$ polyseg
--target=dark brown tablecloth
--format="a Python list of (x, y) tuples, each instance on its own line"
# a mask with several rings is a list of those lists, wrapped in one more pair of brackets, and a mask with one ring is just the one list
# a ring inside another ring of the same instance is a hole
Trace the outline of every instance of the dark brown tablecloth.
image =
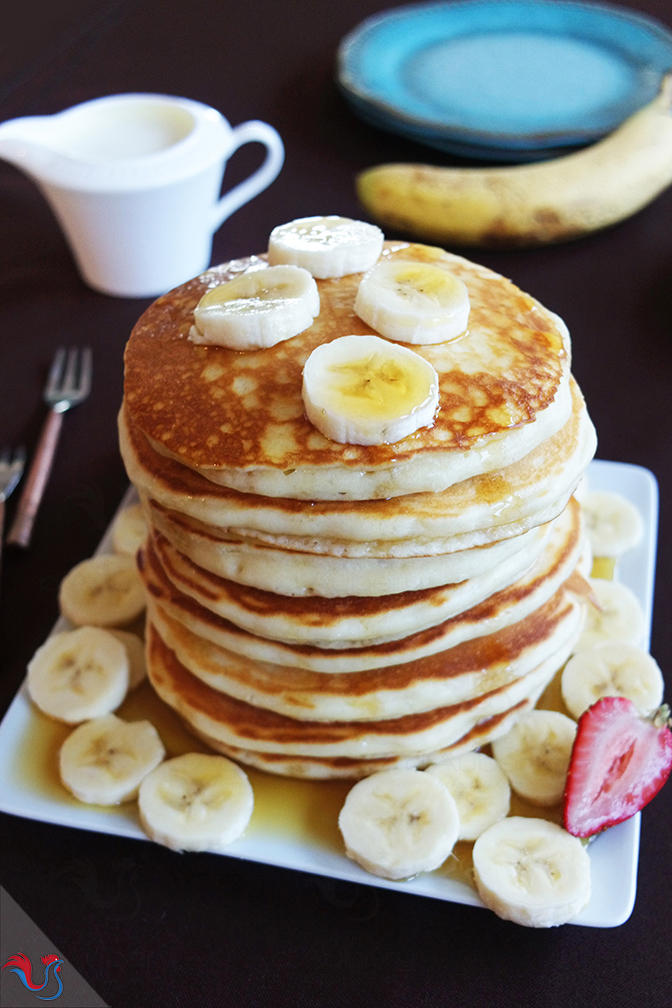
[[(672, 784), (643, 815), (638, 895), (634, 914), (621, 928), (601, 930), (571, 926), (540, 932), (519, 928), (477, 909), (211, 855), (175, 855), (161, 847), (2, 815), (2, 885), (108, 1004), (116, 1008), (159, 1006), (365, 1006), (369, 1008), (487, 1008), (520, 1005), (532, 1008), (661, 1008), (669, 1003), (672, 930), (668, 887), (672, 869)], [(227, 221), (215, 238), (214, 262), (265, 249), (270, 228), (300, 215), (329, 213), (361, 217), (352, 181), (359, 168), (393, 159), (445, 163), (450, 158), (366, 126), (353, 116), (333, 85), (334, 52), (340, 38), (367, 15), (386, 6), (378, 0), (262, 0), (249, 4), (221, 0), (56, 0), (51, 5), (15, 4), (0, 64), (0, 119), (54, 112), (80, 101), (119, 91), (167, 92), (200, 100), (219, 108), (233, 124), (256, 117), (274, 124), (286, 144), (286, 164), (277, 183)], [(0, 161), (0, 443), (34, 445), (44, 413), (40, 396), (47, 364), (57, 344), (90, 342), (95, 352), (95, 386), (90, 401), (66, 417), (60, 450), (28, 554), (3, 557), (0, 701), (4, 711), (24, 676), (26, 663), (55, 620), (58, 582), (73, 564), (92, 553), (127, 485), (116, 443), (115, 418), (122, 394), (122, 351), (131, 327), (148, 301), (110, 299), (83, 286), (52, 214), (33, 184), (12, 166)], [(672, 188), (628, 222), (577, 242), (535, 251), (477, 253), (474, 257), (511, 278), (565, 318), (573, 336), (574, 368), (599, 433), (598, 457), (644, 465), (655, 473), (661, 489), (661, 520), (652, 651), (665, 671), (672, 661), (670, 501), (672, 494)], [(256, 147), (236, 154), (226, 175), (230, 184), (258, 163)], [(672, 24), (667, 0), (642, 0), (632, 6)]]

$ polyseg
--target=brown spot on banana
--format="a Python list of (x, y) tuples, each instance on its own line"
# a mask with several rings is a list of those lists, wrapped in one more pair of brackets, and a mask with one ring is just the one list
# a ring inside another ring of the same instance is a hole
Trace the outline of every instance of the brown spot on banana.
[(540, 208), (532, 213), (533, 223), (529, 231), (519, 230), (512, 234), (509, 222), (502, 218), (494, 221), (488, 231), (483, 233), (481, 240), (481, 247), (494, 249), (499, 248), (524, 248), (559, 243), (577, 238), (587, 233), (586, 229), (568, 225), (554, 208)]
[(414, 164), (381, 165), (361, 172), (357, 180), (357, 192), (364, 207), (382, 224), (420, 239), (484, 247), (525, 247), (566, 241), (621, 221), (644, 207), (672, 183), (672, 74), (665, 77), (658, 96), (606, 138), (582, 150), (544, 162), (501, 167), (471, 168), (442, 167)]

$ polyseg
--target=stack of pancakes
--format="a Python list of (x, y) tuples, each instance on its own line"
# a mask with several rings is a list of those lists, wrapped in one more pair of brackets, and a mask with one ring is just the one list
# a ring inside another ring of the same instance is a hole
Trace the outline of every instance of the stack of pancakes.
[(251, 257), (218, 267), (157, 300), (139, 320), (127, 345), (124, 405), (120, 417), (121, 449), (130, 478), (138, 489), (151, 531), (138, 560), (148, 591), (148, 674), (157, 693), (212, 748), (261, 769), (298, 777), (359, 777), (394, 765), (420, 767), (478, 747), (505, 732), (535, 701), (572, 650), (582, 624), (581, 575), (585, 562), (579, 507), (571, 496), (595, 450), (595, 434), (571, 371), (569, 337), (562, 321), (503, 277), (463, 259), (427, 246), (386, 242), (382, 257), (433, 263), (454, 272), (470, 290), (469, 330), (454, 342), (412, 348), (432, 362), (440, 378), (440, 407), (434, 424), (392, 445), (364, 446), (332, 442), (316, 430), (305, 417), (301, 393), (303, 364), (316, 346), (344, 335), (373, 333), (353, 310), (360, 274), (319, 281), (320, 313), (308, 330), (271, 348), (243, 352), (189, 342), (194, 308), (206, 290), (248, 269), (266, 269), (264, 258)]

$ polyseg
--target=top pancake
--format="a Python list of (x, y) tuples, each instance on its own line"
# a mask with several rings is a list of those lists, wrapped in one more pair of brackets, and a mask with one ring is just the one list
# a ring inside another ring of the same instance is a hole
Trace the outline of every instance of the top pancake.
[[(573, 411), (565, 426), (522, 459), (505, 469), (470, 478), (440, 492), (405, 495), (382, 500), (305, 501), (243, 493), (215, 484), (196, 472), (155, 451), (139, 430), (131, 426), (123, 408), (119, 417), (120, 449), (130, 478), (139, 491), (167, 509), (228, 532), (295, 549), (313, 550), (312, 540), (318, 540), (318, 549), (338, 555), (370, 555), (372, 543), (387, 541), (379, 555), (396, 555), (403, 544), (406, 556), (438, 551), (426, 548), (427, 541), (460, 536), (456, 549), (468, 548), (524, 532), (555, 517), (565, 505), (595, 451), (596, 435), (577, 384), (571, 379)], [(332, 547), (337, 540), (345, 541), (338, 550)], [(308, 532), (311, 542), (302, 544)]]
[(264, 269), (267, 264), (256, 256), (218, 267), (160, 298), (140, 318), (126, 348), (125, 405), (129, 417), (159, 451), (198, 471), (214, 482), (262, 495), (306, 499), (376, 499), (419, 491), (442, 490), (458, 481), (514, 463), (559, 429), (570, 416), (568, 333), (561, 321), (503, 277), (442, 250), (415, 244), (387, 242), (382, 257), (433, 263), (454, 272), (468, 287), (472, 306), (467, 333), (453, 342), (412, 348), (435, 365), (440, 381), (440, 407), (435, 423), (392, 445), (342, 445), (321, 435), (306, 418), (301, 395), (303, 365), (314, 348), (341, 336), (374, 332), (354, 314), (354, 300), (362, 273), (318, 282), (321, 313), (308, 330), (267, 350), (240, 352), (217, 346), (198, 346), (187, 339), (195, 307), (205, 291), (249, 268)]

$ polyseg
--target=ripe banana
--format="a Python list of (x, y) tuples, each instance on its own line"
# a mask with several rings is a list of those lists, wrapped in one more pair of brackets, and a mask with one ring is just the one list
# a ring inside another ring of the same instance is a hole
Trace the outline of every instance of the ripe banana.
[(141, 823), (150, 838), (174, 850), (221, 852), (242, 834), (252, 815), (254, 801), (252, 789), (247, 774), (225, 756), (188, 753), (161, 763), (142, 780), (138, 798)]
[(339, 815), (339, 827), (344, 839), (347, 855), (371, 873), (381, 877), (398, 880), (411, 877), (422, 871), (429, 871), (439, 867), (451, 852), (459, 833), (459, 815), (456, 804), (445, 786), (436, 778), (422, 771), (402, 769), (395, 769), (372, 774), (357, 783), (349, 792)]
[(529, 927), (550, 927), (563, 924), (575, 917), (589, 901), (591, 886), (590, 857), (581, 841), (553, 823), (540, 819), (517, 817), (508, 817), (501, 820), (484, 832), (476, 841), (473, 852), (474, 874), (479, 894), (483, 902), (500, 917)]
[(144, 587), (133, 558), (124, 554), (105, 554), (88, 558), (77, 565), (64, 577), (59, 590), (59, 605), (63, 616), (76, 626), (120, 627), (129, 624), (143, 612), (145, 605)]
[(469, 296), (465, 284), (450, 272), (432, 264), (397, 261), (380, 262), (366, 273), (359, 284), (355, 302), (355, 313), (385, 338), (413, 344), (432, 344), (454, 340), (466, 331), (470, 308)]
[(322, 279), (338, 277), (367, 270), (376, 262), (382, 251), (384, 236), (378, 227), (367, 223), (337, 216), (302, 218), (277, 227), (271, 232), (268, 249), (269, 264), (292, 264), (306, 269), (314, 277)]
[(304, 367), (302, 395), (307, 416), (311, 423), (327, 437), (337, 442), (364, 445), (395, 443), (422, 427), (431, 425), (438, 407), (439, 393), (438, 375), (431, 363), (414, 351), (375, 336), (349, 335), (318, 346), (310, 355)]
[(507, 777), (494, 759), (481, 752), (467, 752), (446, 762), (429, 766), (425, 772), (441, 781), (456, 801), (460, 821), (459, 840), (475, 840), (487, 829), (509, 813), (511, 792)]
[(372, 167), (358, 175), (357, 190), (362, 204), (381, 224), (420, 239), (483, 247), (526, 247), (569, 240), (625, 219), (647, 205), (672, 182), (672, 76), (667, 76), (656, 99), (630, 117), (609, 136), (582, 150), (545, 162), (502, 167), (478, 168), (437, 167), (418, 164), (391, 164)]
[(205, 293), (194, 310), (194, 322), (187, 337), (196, 344), (219, 345), (241, 351), (271, 347), (298, 334), (311, 326), (314, 318), (319, 314), (319, 295), (315, 281), (306, 269), (292, 265), (278, 265), (242, 273), (230, 281), (216, 286)]
[(84, 802), (105, 805), (114, 805), (133, 800), (136, 796), (142, 779), (164, 759), (165, 751), (157, 731), (149, 721), (125, 722), (112, 713), (83, 723), (68, 736), (59, 752), (59, 769), (62, 782), (75, 797)]
[(630, 699), (642, 714), (647, 715), (657, 709), (663, 701), (664, 685), (662, 673), (654, 658), (641, 648), (622, 640), (606, 640), (573, 655), (563, 670), (561, 678), (561, 691), (564, 702), (573, 717), (577, 718), (603, 696), (621, 696)]
[(559, 712), (535, 709), (522, 717), (513, 727), (510, 732), (492, 743), (493, 755), (517, 793), (535, 805), (551, 806), (559, 803), (563, 794), (569, 762), (576, 732), (576, 723)]

